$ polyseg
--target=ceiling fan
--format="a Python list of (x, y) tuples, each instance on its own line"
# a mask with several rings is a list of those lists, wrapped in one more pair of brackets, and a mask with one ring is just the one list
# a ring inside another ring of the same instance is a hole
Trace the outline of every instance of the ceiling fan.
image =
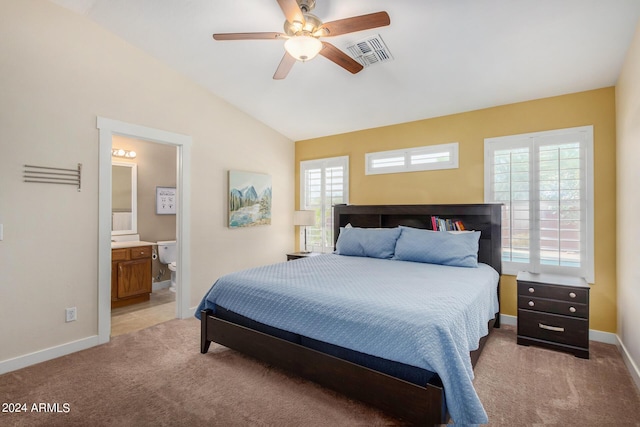
[(284, 79), (292, 68), (296, 61), (304, 62), (312, 59), (319, 54), (354, 74), (362, 70), (363, 66), (332, 44), (320, 40), (320, 37), (330, 37), (390, 25), (390, 19), (387, 12), (378, 12), (324, 23), (314, 15), (310, 13), (315, 7), (315, 0), (277, 0), (286, 18), (284, 25), (284, 33), (272, 32), (230, 33), (213, 34), (213, 38), (220, 41), (229, 40), (269, 40), (286, 39), (285, 46), (285, 53), (272, 79)]

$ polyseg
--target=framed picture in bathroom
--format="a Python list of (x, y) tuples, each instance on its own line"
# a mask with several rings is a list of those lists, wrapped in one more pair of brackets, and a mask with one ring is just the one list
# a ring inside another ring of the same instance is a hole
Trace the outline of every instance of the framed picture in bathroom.
[(160, 215), (167, 214), (176, 214), (176, 187), (156, 187), (156, 214)]

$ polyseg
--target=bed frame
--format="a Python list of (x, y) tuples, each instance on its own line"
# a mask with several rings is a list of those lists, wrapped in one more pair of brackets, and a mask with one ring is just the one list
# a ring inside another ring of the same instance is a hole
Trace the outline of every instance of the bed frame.
[[(201, 314), (201, 353), (207, 353), (211, 342), (215, 342), (271, 365), (280, 368), (377, 408), (412, 425), (446, 424), (448, 419), (443, 388), (438, 376), (423, 387), (379, 372), (261, 332), (220, 319), (210, 310), (203, 310)], [(334, 236), (338, 236), (340, 227), (350, 224), (355, 227), (393, 227), (402, 225), (431, 230), (431, 215), (462, 221), (466, 228), (481, 231), (478, 260), (490, 265), (501, 275), (501, 204), (458, 204), (453, 205), (394, 205), (376, 206), (334, 205)], [(480, 340), (479, 348), (469, 354), (474, 367), (489, 335)], [(499, 327), (499, 314), (489, 324), (489, 334), (493, 327)]]

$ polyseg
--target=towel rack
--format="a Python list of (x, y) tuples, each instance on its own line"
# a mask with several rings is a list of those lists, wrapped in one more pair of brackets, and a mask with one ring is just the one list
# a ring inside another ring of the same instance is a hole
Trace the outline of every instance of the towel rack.
[(24, 165), (24, 175), (23, 173), (24, 182), (29, 183), (45, 183), (52, 184), (77, 185), (77, 191), (81, 191), (81, 176), (82, 164), (78, 162), (77, 169), (71, 169), (29, 165)]

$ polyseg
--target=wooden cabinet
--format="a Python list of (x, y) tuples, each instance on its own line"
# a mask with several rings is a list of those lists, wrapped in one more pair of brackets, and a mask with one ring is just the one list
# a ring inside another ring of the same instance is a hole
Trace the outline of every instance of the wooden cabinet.
[(517, 343), (523, 345), (537, 345), (552, 349), (569, 352), (581, 358), (589, 358), (589, 285), (582, 279), (578, 278), (522, 272), (517, 275), (518, 309), (518, 326)]
[(152, 283), (151, 262), (152, 250), (151, 246), (139, 246), (137, 247), (112, 249), (111, 301), (112, 308), (133, 304), (149, 300), (152, 289)]

